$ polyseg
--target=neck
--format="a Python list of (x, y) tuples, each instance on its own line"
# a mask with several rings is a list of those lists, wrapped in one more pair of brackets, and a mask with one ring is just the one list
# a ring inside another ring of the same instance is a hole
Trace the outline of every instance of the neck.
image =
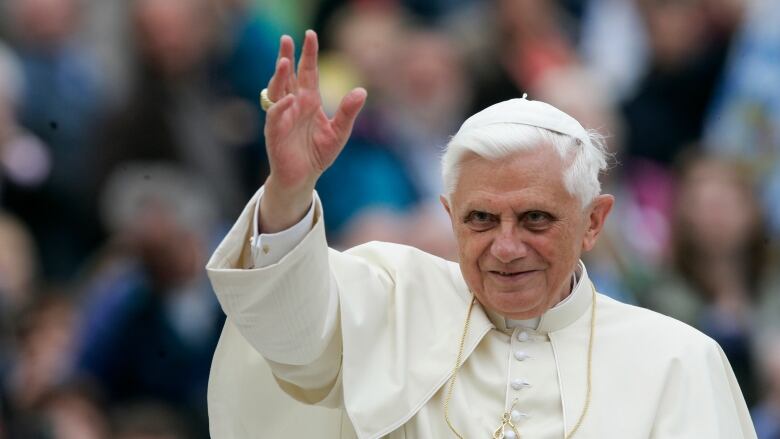
[(580, 278), (579, 273), (579, 264), (575, 269), (570, 275), (567, 282), (563, 286), (561, 290), (561, 294), (552, 302), (551, 302), (547, 308), (542, 311), (539, 315), (533, 316), (530, 318), (536, 318), (540, 317), (546, 312), (564, 303), (572, 294)]
[(579, 278), (575, 270), (570, 276), (570, 280), (567, 286), (563, 289), (563, 293), (561, 295), (560, 299), (553, 307), (565, 301), (569, 297), (570, 297), (576, 286)]

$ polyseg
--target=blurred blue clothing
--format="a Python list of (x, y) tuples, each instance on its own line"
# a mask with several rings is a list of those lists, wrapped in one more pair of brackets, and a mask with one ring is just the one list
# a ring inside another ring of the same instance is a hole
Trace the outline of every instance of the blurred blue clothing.
[(754, 423), (758, 439), (780, 439), (780, 414), (774, 409), (767, 404), (760, 404), (751, 410), (751, 417)]
[(218, 86), (227, 92), (256, 103), (260, 92), (268, 83), (274, 72), (279, 39), (282, 32), (276, 25), (269, 21), (246, 14), (235, 14), (228, 25), (227, 44), (216, 60), (214, 66), (214, 79), (219, 82)]
[(401, 160), (387, 146), (354, 134), (339, 157), (317, 182), (316, 188), (324, 206), (326, 206), (325, 225), (328, 232), (336, 234), (343, 230), (344, 226), (362, 210), (369, 208), (384, 208), (402, 212), (407, 211), (417, 203), (419, 196)]
[(239, 170), (242, 184), (247, 190), (245, 195), (250, 196), (263, 182), (268, 173), (267, 159), (265, 155), (265, 145), (262, 130), (266, 113), (259, 111), (258, 99), (260, 91), (267, 86), (274, 72), (279, 40), (282, 31), (271, 21), (246, 13), (236, 13), (232, 16), (226, 28), (225, 43), (212, 62), (210, 76), (217, 94), (225, 98), (240, 98), (257, 110), (257, 125), (259, 129), (253, 139), (247, 139), (246, 144), (239, 145)]
[(775, 0), (759, 0), (751, 3), (741, 30), (736, 39), (717, 97), (708, 116), (705, 139), (707, 147), (717, 154), (737, 159), (750, 165), (756, 174), (763, 189), (762, 198), (774, 233), (780, 233), (780, 128), (780, 48), (780, 3)]
[[(103, 386), (111, 402), (116, 403), (153, 399), (170, 404), (204, 420), (206, 415), (206, 393), (211, 360), (225, 318), (205, 278), (194, 286), (199, 290), (179, 291), (161, 291), (139, 266), (129, 266), (102, 279), (95, 287), (85, 308), (84, 324), (80, 335), (80, 351), (77, 359), (79, 372), (97, 380)], [(181, 306), (183, 295), (195, 295), (199, 305), (188, 304)], [(181, 324), (184, 316), (187, 323)]]
[(35, 238), (41, 258), (43, 273), (46, 277), (56, 280), (68, 280), (74, 277), (82, 262), (96, 245), (99, 237), (96, 231), (96, 218), (86, 195), (90, 181), (89, 154), (104, 104), (96, 63), (85, 53), (72, 45), (59, 48), (37, 49), (22, 47), (19, 51), (26, 83), (25, 91), (20, 106), (20, 123), (43, 141), (50, 153), (51, 170), (47, 180), (39, 187), (22, 189), (4, 198), (7, 208), (17, 214), (30, 228)]
[(636, 300), (628, 288), (621, 284), (619, 277), (616, 273), (612, 273), (610, 269), (611, 267), (599, 265), (596, 261), (592, 264), (588, 265), (589, 269), (589, 276), (595, 285), (599, 285), (598, 289), (600, 293), (618, 301), (629, 304), (636, 305)]
[(26, 50), (22, 48), (19, 53), (22, 62), (26, 85), (20, 116), (21, 123), (39, 137), (51, 148), (53, 163), (51, 182), (53, 188), (70, 196), (81, 194), (77, 187), (86, 183), (83, 166), (85, 162), (83, 156), (94, 139), (94, 129), (102, 108), (103, 102), (97, 66), (87, 54), (75, 47), (66, 46), (59, 50)]
[(759, 0), (751, 3), (742, 27), (734, 43), (717, 97), (708, 115), (706, 136), (707, 146), (716, 152), (754, 162), (780, 155), (780, 130), (770, 128), (780, 126), (780, 29), (777, 25), (780, 20), (780, 2), (773, 0)]

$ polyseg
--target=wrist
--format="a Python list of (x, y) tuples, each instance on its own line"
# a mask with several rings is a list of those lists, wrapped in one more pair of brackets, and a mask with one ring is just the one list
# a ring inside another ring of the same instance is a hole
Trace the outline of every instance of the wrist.
[(314, 184), (307, 184), (297, 188), (282, 188), (276, 185), (274, 180), (269, 176), (264, 186), (264, 193), (260, 200), (259, 229), (261, 233), (276, 233), (287, 229), (298, 223), (307, 213), (313, 201)]

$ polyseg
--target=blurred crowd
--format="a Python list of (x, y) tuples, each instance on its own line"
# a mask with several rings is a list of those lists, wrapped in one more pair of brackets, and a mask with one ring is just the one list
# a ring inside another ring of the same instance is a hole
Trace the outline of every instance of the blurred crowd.
[(361, 84), (370, 94), (345, 151), (318, 183), (330, 243), (341, 249), (373, 239), (406, 243), (454, 260), (456, 252), (447, 217), (437, 201), (442, 188), (438, 160), (448, 139), (467, 116), (495, 102), (524, 95), (553, 104), (604, 135), (613, 154), (611, 170), (603, 177), (605, 192), (616, 194), (617, 204), (597, 248), (585, 258), (590, 273), (604, 294), (678, 318), (716, 339), (730, 359), (762, 439), (780, 439), (780, 49), (780, 3), (776, 0), (140, 0), (0, 0), (0, 438), (103, 439), (207, 438), (206, 392), (210, 362), (224, 318), (203, 271), (209, 253), (268, 174), (258, 96), (273, 72), (279, 37), (287, 32), (299, 41), (307, 27), (320, 32), (320, 78), (325, 106), (332, 110), (346, 91)]

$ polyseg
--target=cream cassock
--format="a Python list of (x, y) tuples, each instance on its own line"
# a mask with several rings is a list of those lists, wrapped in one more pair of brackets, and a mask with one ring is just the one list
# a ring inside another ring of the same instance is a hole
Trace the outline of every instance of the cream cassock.
[[(445, 421), (443, 406), (471, 296), (457, 265), (407, 246), (373, 242), (342, 252), (327, 248), (319, 200), (300, 224), (282, 233), (287, 239), (271, 235), (253, 239), (257, 200), (263, 195), (260, 189), (207, 264), (209, 276), (228, 319), (213, 360), (208, 397), (211, 433), (213, 438), (454, 438)], [(673, 319), (595, 294), (596, 312), (592, 365), (592, 395), (590, 408), (575, 438), (739, 439), (756, 437), (741, 393), (731, 369), (719, 346), (707, 336)], [(490, 438), (516, 398), (511, 416), (523, 439), (563, 439), (576, 423), (586, 399), (588, 341), (594, 293), (585, 268), (580, 263), (575, 287), (570, 297), (543, 315), (535, 328), (507, 328), (507, 321), (475, 305), (465, 346), (464, 357), (450, 405), (450, 420), (466, 439)]]

